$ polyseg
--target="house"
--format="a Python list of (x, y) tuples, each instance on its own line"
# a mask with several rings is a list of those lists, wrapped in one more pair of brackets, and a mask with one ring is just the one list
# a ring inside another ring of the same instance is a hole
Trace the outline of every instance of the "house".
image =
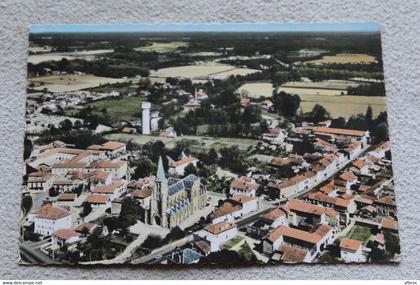
[(272, 228), (276, 228), (282, 225), (284, 226), (288, 226), (289, 224), (289, 214), (290, 212), (287, 206), (279, 206), (275, 207), (269, 212), (263, 215), (262, 220), (263, 222), (267, 224)]
[(365, 175), (369, 174), (369, 170), (368, 165), (363, 161), (364, 160), (358, 159), (354, 161), (353, 161), (351, 166), (349, 170), (357, 174)]
[(281, 263), (309, 263), (311, 260), (311, 256), (309, 251), (304, 249), (285, 245), (282, 245), (276, 253), (272, 255), (271, 260), (271, 261), (275, 261)]
[(327, 135), (340, 136), (358, 139), (359, 140), (365, 143), (367, 143), (369, 138), (369, 131), (364, 131), (345, 129), (334, 128), (324, 127), (313, 127), (311, 132), (323, 135)]
[(122, 133), (131, 134), (135, 134), (137, 133), (137, 129), (136, 128), (128, 127), (124, 127), (121, 131)]
[(81, 223), (83, 224), (79, 224), (75, 229), (76, 232), (83, 235), (84, 234), (88, 233), (89, 234), (93, 233), (95, 230), (99, 228), (99, 226), (97, 224), (93, 223)]
[(118, 197), (123, 193), (126, 192), (126, 184), (124, 180), (114, 180), (108, 185), (97, 185), (92, 191), (91, 189), (91, 193), (98, 194), (103, 194), (110, 195), (111, 199), (111, 200)]
[(299, 226), (303, 224), (311, 225), (320, 224), (326, 224), (327, 222), (325, 212), (325, 208), (321, 206), (309, 204), (299, 200), (294, 199), (287, 202), (287, 206), (290, 212), (289, 215), (289, 221), (295, 226)]
[(97, 160), (86, 167), (88, 171), (102, 171), (111, 173), (112, 177), (112, 179), (116, 180), (124, 178), (127, 174), (128, 166), (127, 161), (117, 161), (101, 160)]
[(86, 198), (85, 202), (90, 204), (92, 208), (97, 207), (105, 208), (107, 209), (111, 207), (111, 197), (110, 195), (100, 194), (89, 194)]
[(269, 131), (271, 132), (263, 133), (262, 135), (262, 139), (265, 141), (270, 142), (276, 144), (282, 144), (287, 136), (287, 132), (283, 129), (278, 128), (274, 128)]
[(230, 188), (230, 195), (234, 196), (239, 195), (246, 195), (252, 197), (256, 197), (256, 192), (259, 186), (253, 179), (248, 178), (244, 176), (243, 176), (239, 178), (235, 178), (231, 181)]
[(200, 161), (198, 159), (192, 156), (188, 156), (186, 157), (181, 159), (170, 164), (169, 167), (168, 172), (172, 175), (180, 175), (180, 176), (184, 175), (185, 169), (187, 166), (191, 164), (192, 165), (195, 167), (197, 167), (197, 163)]
[(96, 150), (103, 151), (109, 156), (114, 158), (118, 156), (120, 154), (122, 154), (126, 152), (126, 144), (124, 143), (119, 142), (115, 141), (109, 141), (101, 145), (93, 145), (88, 147), (88, 150)]
[(309, 171), (304, 174), (295, 176), (284, 182), (280, 183), (269, 182), (267, 186), (270, 196), (278, 198), (284, 198), (289, 197), (311, 187), (314, 181), (315, 173)]
[(172, 138), (176, 138), (177, 136), (177, 134), (174, 128), (172, 127), (170, 127), (166, 129), (165, 130), (160, 132), (159, 135), (161, 137)]
[(378, 213), (379, 214), (385, 216), (392, 217), (396, 217), (396, 208), (395, 197), (390, 195), (388, 195), (380, 198), (374, 201), (374, 205), (376, 206)]
[(72, 218), (70, 214), (65, 210), (57, 207), (53, 207), (52, 205), (48, 203), (43, 206), (37, 210), (33, 213), (28, 215), (28, 221), (34, 223), (34, 233), (35, 233), (47, 236), (58, 230), (71, 228), (72, 224)]
[(328, 244), (331, 244), (334, 240), (334, 236), (333, 227), (323, 224), (317, 227), (315, 231), (309, 232), (294, 228), (284, 226), (280, 226), (268, 234), (263, 241), (263, 250), (264, 254), (271, 256), (282, 248), (284, 245), (305, 250), (309, 252), (309, 256), (305, 257), (305, 262), (312, 262)]
[(362, 245), (361, 241), (356, 240), (352, 239), (342, 239), (340, 243), (340, 256), (343, 261), (347, 263), (356, 262), (365, 262), (366, 258), (363, 254)]
[(260, 106), (261, 108), (267, 110), (269, 110), (275, 105), (271, 102), (273, 101), (267, 100), (265, 100), (261, 102)]
[(74, 230), (72, 229), (62, 229), (55, 231), (52, 235), (52, 239), (51, 243), (54, 245), (58, 245), (58, 246), (62, 247), (65, 245), (71, 245), (80, 241), (80, 234)]
[(203, 256), (199, 253), (193, 249), (189, 248), (179, 249), (179, 248), (174, 251), (172, 251), (171, 256), (168, 261), (171, 263), (178, 264), (191, 264), (198, 263), (199, 261)]
[(222, 245), (233, 238), (237, 235), (238, 231), (236, 224), (224, 221), (219, 223), (211, 225), (202, 230), (198, 232), (198, 236), (206, 240), (210, 243), (211, 252), (218, 251)]
[(382, 230), (383, 231), (398, 232), (398, 222), (395, 220), (387, 218), (383, 218), (380, 226)]
[(214, 224), (221, 223), (219, 222), (226, 221), (232, 222), (237, 218), (244, 216), (258, 209), (258, 202), (257, 198), (252, 197), (244, 195), (237, 195), (224, 201), (224, 203), (216, 210), (211, 214), (212, 222)]
[(390, 141), (386, 141), (380, 145), (374, 150), (369, 152), (368, 155), (371, 156), (375, 157), (379, 159), (385, 158), (386, 154), (386, 153), (390, 151)]
[(53, 185), (53, 183), (55, 175), (54, 175), (50, 173), (46, 173), (39, 171), (38, 172), (32, 173), (28, 175), (28, 178), (26, 183), (26, 187), (28, 191), (35, 192), (44, 192), (49, 190)]
[(358, 178), (353, 173), (349, 171), (344, 171), (346, 172), (341, 173), (337, 179), (335, 179), (335, 183), (336, 185), (345, 187), (347, 189), (351, 189), (352, 186), (357, 184), (358, 182)]

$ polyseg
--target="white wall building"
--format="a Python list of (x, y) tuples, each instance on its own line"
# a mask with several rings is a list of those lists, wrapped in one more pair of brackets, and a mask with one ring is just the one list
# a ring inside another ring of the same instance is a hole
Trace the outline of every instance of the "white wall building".
[(45, 205), (34, 213), (28, 215), (28, 221), (34, 221), (34, 232), (38, 234), (45, 235), (50, 235), (54, 232), (61, 229), (71, 228), (72, 224), (72, 218), (70, 214), (66, 211), (60, 208), (51, 206), (50, 204)]
[(201, 238), (206, 239), (210, 243), (210, 247), (212, 252), (220, 250), (220, 248), (222, 245), (236, 236), (238, 232), (237, 226), (234, 223), (226, 222), (227, 221), (209, 226), (202, 230), (197, 233)]

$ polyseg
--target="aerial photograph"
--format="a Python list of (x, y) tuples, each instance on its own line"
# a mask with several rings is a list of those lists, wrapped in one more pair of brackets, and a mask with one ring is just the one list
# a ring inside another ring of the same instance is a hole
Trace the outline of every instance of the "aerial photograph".
[(22, 198), (19, 222), (19, 263), (24, 264), (101, 265), (111, 264), (174, 265), (242, 265), (310, 263), (394, 263), (400, 261), (400, 246), (387, 116), (380, 28), (374, 23), (352, 24), (286, 24), (32, 25), (29, 31), (27, 67), (25, 131), (23, 161)]

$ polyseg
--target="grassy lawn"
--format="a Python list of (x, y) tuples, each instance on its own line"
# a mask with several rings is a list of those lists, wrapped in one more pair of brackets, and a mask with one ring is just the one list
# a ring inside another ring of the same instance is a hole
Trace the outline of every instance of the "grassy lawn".
[[(125, 120), (130, 120), (139, 119), (141, 116), (141, 110), (140, 103), (146, 99), (139, 97), (124, 97), (120, 99), (111, 99), (111, 98), (98, 101), (86, 104), (86, 106), (90, 105), (96, 107), (100, 109), (106, 108), (112, 122), (114, 123), (118, 121)], [(66, 115), (70, 116), (74, 115), (75, 110), (66, 110)]]
[(371, 230), (370, 228), (365, 226), (355, 225), (349, 233), (348, 236), (351, 239), (353, 239), (361, 241), (364, 243), (366, 243), (369, 239), (372, 234), (371, 235)]
[(252, 250), (247, 242), (244, 242), (239, 251), (239, 254), (243, 256), (246, 260), (252, 260), (256, 258)]
[(242, 242), (243, 238), (244, 237), (238, 236), (234, 238), (225, 243), (222, 247), (222, 249), (230, 249), (240, 242), (241, 240)]
[[(241, 149), (245, 150), (251, 145), (256, 145), (258, 141), (254, 139), (240, 138), (212, 138), (200, 136), (186, 136), (174, 138), (167, 138), (151, 135), (153, 136), (149, 136), (140, 134), (134, 134), (134, 135), (120, 133), (116, 133), (104, 136), (108, 139), (117, 140), (131, 140), (139, 144), (144, 144), (151, 141), (155, 141), (160, 140), (169, 148), (173, 148), (177, 142), (185, 141), (185, 140), (189, 142), (191, 147), (195, 147), (199, 149), (208, 149), (213, 148), (217, 150), (222, 149), (220, 148), (236, 145)], [(107, 111), (110, 113), (110, 110)]]

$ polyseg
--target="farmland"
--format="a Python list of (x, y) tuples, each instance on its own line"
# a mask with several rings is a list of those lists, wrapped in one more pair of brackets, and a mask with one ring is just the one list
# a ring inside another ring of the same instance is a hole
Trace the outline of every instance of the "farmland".
[(232, 75), (244, 75), (252, 73), (259, 72), (260, 71), (255, 69), (241, 68), (237, 68), (231, 65), (225, 64), (213, 63), (209, 62), (207, 63), (174, 67), (163, 68), (153, 72), (151, 74), (152, 77), (180, 77), (194, 79), (202, 79), (208, 76), (212, 76), (224, 79)]
[(97, 56), (113, 52), (113, 49), (104, 49), (102, 50), (77, 51), (73, 52), (55, 52), (38, 54), (30, 55), (28, 57), (28, 63), (36, 64), (49, 61), (59, 61), (66, 57), (67, 60), (82, 59), (89, 61), (95, 59)]
[(312, 64), (316, 65), (329, 64), (366, 64), (377, 63), (377, 61), (375, 57), (370, 55), (364, 54), (336, 54), (338, 55), (330, 56), (324, 56), (320, 59), (315, 60), (307, 61), (303, 64)]
[(271, 97), (272, 95), (273, 87), (272, 83), (247, 83), (238, 88), (237, 92), (241, 94), (243, 92), (245, 92), (248, 96), (250, 98)]
[(250, 146), (255, 145), (259, 141), (254, 139), (240, 138), (214, 138), (202, 136), (180, 136), (176, 138), (168, 138), (156, 136), (151, 136), (138, 134), (134, 134), (114, 133), (106, 136), (107, 139), (116, 140), (121, 140), (126, 141), (131, 140), (135, 142), (140, 144), (144, 144), (150, 141), (154, 141), (161, 140), (167, 147), (172, 148), (177, 144), (175, 143), (185, 140), (190, 142), (190, 148), (197, 148), (197, 150), (201, 150), (203, 148), (209, 149), (212, 148), (216, 149), (220, 149), (224, 147), (236, 146), (242, 150), (246, 150)]
[(300, 105), (302, 112), (307, 112), (311, 111), (313, 107), (317, 104), (322, 105), (333, 117), (337, 117), (341, 116), (347, 119), (352, 115), (355, 115), (361, 113), (365, 113), (368, 106), (370, 105), (373, 111), (373, 115), (376, 116), (381, 112), (385, 111), (386, 107), (386, 101), (385, 97), (361, 96), (350, 96), (346, 95), (340, 96), (311, 95), (307, 94), (299, 94), (302, 101)]
[(187, 47), (188, 43), (187, 42), (179, 41), (174, 41), (172, 42), (154, 42), (150, 45), (142, 46), (143, 47), (134, 48), (135, 51), (146, 52), (168, 53), (172, 52), (181, 47)]
[(31, 86), (32, 89), (39, 90), (44, 90), (45, 87), (49, 92), (67, 92), (76, 91), (99, 86), (105, 84), (111, 84), (119, 82), (125, 82), (127, 79), (120, 79), (104, 77), (100, 77), (92, 75), (52, 75), (48, 76), (45, 76), (27, 79), (30, 86), (32, 82), (36, 86)]

